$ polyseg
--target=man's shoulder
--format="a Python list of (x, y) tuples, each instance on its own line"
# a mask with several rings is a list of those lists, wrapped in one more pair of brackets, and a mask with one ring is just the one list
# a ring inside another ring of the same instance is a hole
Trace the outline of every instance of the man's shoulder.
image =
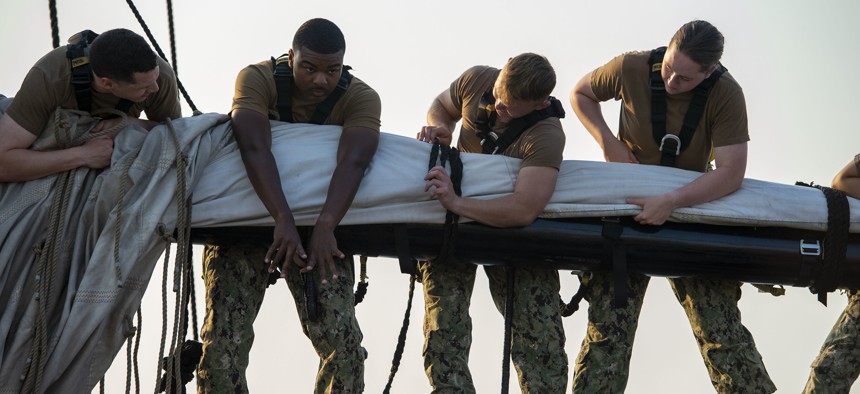
[(374, 89), (365, 82), (359, 78), (354, 76), (351, 81), (345, 93), (345, 97), (351, 100), (373, 100), (380, 101), (380, 98), (375, 89)]
[(33, 69), (39, 70), (47, 81), (63, 81), (70, 80), (71, 70), (71, 64), (66, 55), (68, 44), (54, 49), (48, 52), (33, 65)]

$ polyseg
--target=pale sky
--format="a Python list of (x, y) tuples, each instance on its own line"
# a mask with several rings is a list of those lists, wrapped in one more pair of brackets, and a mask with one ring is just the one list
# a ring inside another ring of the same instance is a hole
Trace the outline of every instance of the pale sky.
[[(236, 73), (244, 66), (288, 51), (295, 29), (307, 19), (324, 16), (340, 26), (347, 39), (345, 63), (353, 66), (355, 75), (377, 90), (383, 101), (382, 131), (411, 136), (422, 127), (429, 102), (465, 69), (478, 63), (501, 67), (507, 58), (526, 51), (546, 55), (556, 69), (559, 81), (553, 94), (564, 102), (568, 115), (562, 122), (568, 136), (564, 159), (602, 160), (600, 149), (574, 116), (566, 97), (581, 76), (623, 52), (665, 46), (679, 26), (692, 19), (707, 19), (722, 31), (727, 41), (722, 62), (745, 90), (750, 129), (748, 178), (791, 184), (798, 180), (828, 185), (834, 174), (860, 150), (860, 137), (850, 121), (858, 104), (860, 52), (854, 43), (860, 36), (860, 3), (849, 1), (752, 1), (692, 2), (688, 0), (492, 2), (438, 0), (425, 2), (381, 1), (278, 2), (257, 0), (174, 1), (179, 77), (201, 112), (228, 112)], [(788, 288), (786, 297), (773, 297), (745, 284), (740, 306), (745, 326), (752, 332), (770, 375), (782, 393), (800, 392), (823, 340), (845, 304), (845, 296), (832, 294), (825, 309), (805, 288)], [(646, 296), (632, 358), (627, 393), (707, 393), (713, 391), (688, 324), (665, 279), (654, 278)], [(283, 282), (270, 289), (256, 324), (257, 338), (247, 376), (253, 393), (311, 392), (318, 359), (298, 323), (292, 299)], [(369, 357), (366, 362), (366, 392), (381, 392), (387, 379), (407, 300), (408, 277), (400, 273), (395, 259), (369, 260), (370, 288), (357, 313)], [(3, 51), (0, 94), (14, 96), (29, 67), (52, 47), (48, 1), (5, 1), (0, 16), (0, 47)], [(474, 324), (471, 368), (479, 393), (500, 391), (503, 321), (489, 299), (485, 276), (479, 272), (471, 307)], [(125, 2), (101, 0), (57, 0), (61, 41), (85, 27), (98, 32), (122, 26), (144, 34)], [(404, 356), (392, 390), (396, 393), (430, 391), (421, 361), (423, 302), (418, 284)], [(143, 392), (151, 391), (154, 382), (161, 323), (160, 266), (151, 280), (143, 305), (144, 325), (140, 361)], [(165, 2), (150, 0), (136, 2), (162, 49), (170, 56)], [(587, 303), (565, 321), (570, 374), (584, 334)], [(122, 349), (107, 376), (107, 392), (121, 392), (125, 386), (125, 353)], [(566, 301), (576, 290), (577, 278), (562, 270), (562, 296)], [(610, 126), (616, 130), (618, 103), (605, 103), (602, 108)], [(199, 320), (203, 320), (202, 282), (198, 281)], [(198, 276), (200, 248), (195, 248)], [(514, 372), (510, 391), (517, 392)]]

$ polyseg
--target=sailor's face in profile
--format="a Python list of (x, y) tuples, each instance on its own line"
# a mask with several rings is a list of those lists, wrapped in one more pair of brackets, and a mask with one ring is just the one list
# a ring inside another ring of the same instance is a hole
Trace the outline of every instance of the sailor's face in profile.
[(665, 86), (666, 92), (673, 95), (688, 92), (690, 91), (711, 75), (713, 69), (707, 72), (702, 72), (702, 66), (695, 62), (682, 52), (671, 46), (666, 52), (662, 64), (661, 75)]
[(289, 60), (294, 76), (294, 81), (299, 97), (316, 103), (321, 102), (333, 92), (340, 78), (343, 68), (344, 50), (329, 54), (321, 54), (303, 47), (296, 50), (290, 49), (289, 54)]

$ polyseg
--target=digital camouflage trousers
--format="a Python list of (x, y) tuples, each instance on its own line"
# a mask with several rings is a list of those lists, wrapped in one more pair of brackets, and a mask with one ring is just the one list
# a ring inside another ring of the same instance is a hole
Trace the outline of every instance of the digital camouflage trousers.
[[(472, 324), (469, 310), (476, 272), (476, 265), (462, 261), (451, 260), (444, 262), (419, 262), (419, 277), (424, 289), (425, 310), (424, 327), (425, 341), (423, 352), (425, 371), (433, 388), (433, 393), (474, 393), (475, 389), (468, 365), (470, 348), (472, 341)], [(516, 267), (514, 277), (514, 301), (511, 336), (511, 358), (515, 367), (523, 393), (565, 393), (567, 385), (568, 361), (564, 348), (565, 336), (559, 310), (560, 298), (559, 294), (560, 286), (557, 270)], [(507, 290), (506, 266), (488, 267), (484, 268), (488, 277), (491, 295), (498, 311), (504, 315)]]
[(848, 393), (860, 373), (860, 293), (856, 292), (848, 295), (848, 303), (827, 337), (818, 356), (812, 364), (812, 369), (803, 393), (810, 394)]
[[(203, 354), (198, 370), (198, 393), (248, 393), (248, 388), (245, 373), (254, 336), (253, 324), (262, 303), (269, 275), (264, 262), (266, 246), (238, 245), (207, 245), (204, 252), (203, 269), (206, 297), (206, 316), (201, 332)], [(352, 260), (348, 258), (336, 266), (340, 274), (338, 279), (322, 285), (315, 270), (304, 277), (316, 282), (318, 305), (318, 319), (310, 322), (306, 314), (303, 277), (295, 266), (287, 270), (286, 279), (296, 304), (304, 334), (310, 339), (320, 359), (315, 385), (315, 393), (361, 393), (364, 389), (364, 361), (368, 353), (361, 345), (362, 335), (354, 313), (354, 271)]]
[[(776, 389), (768, 374), (750, 333), (742, 324), (737, 303), (741, 295), (740, 282), (700, 278), (677, 278), (669, 280), (676, 297), (686, 313), (713, 386), (720, 393), (773, 393)], [(616, 308), (614, 304), (614, 294), (611, 273), (594, 273), (590, 279), (584, 298), (589, 301), (587, 331), (576, 361), (572, 388), (574, 393), (592, 394), (623, 393), (629, 376), (629, 365), (638, 319), (646, 289), (650, 278), (639, 274), (630, 274), (628, 280), (629, 291), (626, 305)]]

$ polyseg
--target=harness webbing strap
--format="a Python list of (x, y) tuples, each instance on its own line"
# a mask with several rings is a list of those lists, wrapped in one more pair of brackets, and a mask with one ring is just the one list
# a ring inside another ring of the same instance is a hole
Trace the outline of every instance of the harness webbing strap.
[[(88, 112), (92, 112), (92, 91), (91, 87), (92, 79), (92, 70), (89, 59), (89, 44), (99, 35), (90, 30), (84, 30), (80, 33), (80, 40), (73, 44), (68, 45), (66, 53), (66, 57), (70, 59), (72, 76), (71, 77), (71, 84), (74, 89), (78, 110)], [(127, 99), (121, 98), (115, 107), (116, 110), (124, 113), (128, 113), (134, 103)]]
[(710, 76), (694, 88), (692, 100), (684, 117), (681, 130), (677, 135), (667, 134), (666, 115), (667, 110), (665, 85), (661, 75), (662, 61), (667, 47), (661, 47), (651, 51), (648, 63), (650, 67), (649, 84), (652, 100), (651, 105), (652, 127), (652, 135), (661, 152), (661, 165), (674, 167), (677, 156), (689, 146), (695, 131), (703, 114), (710, 90), (726, 70), (720, 63)]
[[(277, 59), (272, 57), (273, 76), (275, 81), (277, 93), (277, 107), (280, 120), (286, 122), (294, 122), (292, 111), (292, 102), (291, 97), (294, 74), (289, 65), (287, 55), (283, 55)], [(332, 92), (325, 100), (318, 104), (308, 123), (322, 125), (331, 113), (335, 105), (340, 98), (347, 90), (354, 76), (349, 72), (351, 66), (344, 66), (340, 78), (336, 87)]]
[(491, 129), (496, 120), (496, 113), (494, 109), (495, 99), (491, 92), (485, 92), (482, 96), (477, 111), (476, 124), (479, 130), (475, 133), (481, 139), (482, 153), (487, 154), (501, 154), (526, 130), (532, 127), (540, 121), (550, 117), (565, 118), (565, 112), (560, 101), (552, 96), (548, 97), (549, 106), (543, 109), (534, 111), (522, 117), (512, 120), (503, 133), (499, 135)]
[(818, 301), (827, 306), (827, 293), (836, 289), (837, 283), (843, 272), (847, 247), (847, 240), (850, 222), (850, 208), (845, 194), (839, 190), (818, 185), (818, 188), (825, 194), (828, 210), (828, 225), (823, 244), (823, 257), (821, 269), (810, 290), (818, 295)]

